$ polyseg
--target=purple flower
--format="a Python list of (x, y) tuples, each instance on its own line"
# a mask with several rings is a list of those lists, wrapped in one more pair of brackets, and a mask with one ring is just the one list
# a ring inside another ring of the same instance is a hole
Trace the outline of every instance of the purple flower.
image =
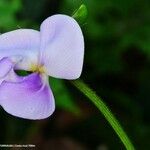
[[(54, 15), (45, 20), (41, 25), (40, 32), (35, 30), (29, 29), (20, 29), (13, 31), (0, 35), (0, 104), (4, 109), (8, 113), (18, 117), (29, 119), (43, 119), (48, 117), (54, 112), (55, 108), (54, 96), (53, 95), (48, 82), (48, 76), (64, 79), (76, 79), (80, 76), (82, 69), (83, 64), (84, 48), (84, 41), (81, 29), (77, 23), (74, 19), (68, 16), (64, 15)], [(23, 77), (17, 75), (14, 70), (21, 70), (32, 71), (33, 73), (27, 76)]]

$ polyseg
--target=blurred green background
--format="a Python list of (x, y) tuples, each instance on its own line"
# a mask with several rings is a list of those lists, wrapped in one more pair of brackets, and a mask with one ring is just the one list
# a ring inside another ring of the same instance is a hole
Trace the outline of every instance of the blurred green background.
[[(150, 47), (150, 0), (62, 0), (0, 0), (0, 33), (20, 28), (28, 28), (39, 29), (40, 23), (47, 17), (59, 13), (70, 15), (83, 3), (87, 6), (88, 12), (88, 17), (85, 23), (81, 25), (84, 34), (86, 47), (85, 52), (85, 58), (83, 72), (81, 78), (93, 88), (104, 100), (110, 107), (123, 126), (138, 150), (150, 150), (150, 121), (149, 117), (150, 97)], [(55, 112), (50, 118), (39, 121), (32, 121), (16, 118), (9, 115), (0, 108), (0, 144), (36, 144), (36, 149), (43, 150), (120, 150), (125, 149), (113, 130), (97, 109), (78, 91), (67, 81), (50, 78), (50, 82), (56, 101), (57, 106)]]

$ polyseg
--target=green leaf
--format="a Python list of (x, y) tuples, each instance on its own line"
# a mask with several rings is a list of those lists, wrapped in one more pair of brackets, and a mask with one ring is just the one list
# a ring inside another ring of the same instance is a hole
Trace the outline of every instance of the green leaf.
[(88, 13), (87, 8), (83, 3), (79, 8), (80, 9), (77, 9), (74, 13), (72, 17), (76, 20), (78, 20), (76, 21), (80, 24), (84, 24), (87, 18)]
[(21, 4), (21, 0), (17, 0), (9, 1), (1, 0), (0, 3), (0, 28), (7, 30), (9, 30), (13, 28), (14, 27), (16, 27), (16, 23), (17, 25), (19, 21), (18, 21), (16, 17), (16, 13), (18, 13), (22, 6)]

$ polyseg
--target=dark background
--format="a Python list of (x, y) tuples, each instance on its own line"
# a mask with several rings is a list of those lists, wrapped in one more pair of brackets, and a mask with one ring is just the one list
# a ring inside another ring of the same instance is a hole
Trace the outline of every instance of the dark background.
[[(140, 150), (150, 150), (150, 122), (149, 118), (150, 96), (150, 25), (150, 0), (62, 0), (0, 0), (0, 33), (20, 28), (28, 28), (39, 29), (41, 22), (49, 16), (59, 13), (67, 14), (71, 16), (76, 9), (83, 3), (87, 6), (88, 12), (88, 17), (85, 23), (81, 27), (84, 33), (86, 49), (85, 50), (85, 58), (83, 72), (81, 78), (93, 88), (104, 100), (112, 110), (133, 142), (136, 148)], [(32, 121), (16, 118), (7, 114), (3, 109), (0, 109), (0, 144), (36, 144), (36, 149), (45, 150), (120, 150), (124, 149), (123, 145), (111, 127), (93, 104), (87, 99), (67, 81), (50, 78), (50, 82), (56, 101), (57, 105), (55, 113), (49, 118), (41, 121)]]

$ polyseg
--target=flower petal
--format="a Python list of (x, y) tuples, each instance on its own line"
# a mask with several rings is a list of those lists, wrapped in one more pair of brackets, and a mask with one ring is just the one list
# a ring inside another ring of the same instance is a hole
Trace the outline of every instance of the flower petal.
[(40, 75), (36, 73), (34, 73), (30, 75), (25, 77), (21, 77), (21, 81), (15, 82), (16, 81), (13, 82), (3, 81), (0, 87), (0, 104), (4, 109), (7, 112), (15, 116), (27, 119), (34, 119), (32, 120), (39, 119), (43, 119), (49, 117), (53, 112), (55, 108), (54, 99), (52, 92), (49, 87), (48, 84), (43, 83), (43, 81)]
[(68, 79), (75, 79), (79, 77), (81, 73), (83, 64), (84, 48), (84, 41), (81, 29), (80, 28), (76, 21), (72, 18), (68, 16), (64, 15), (55, 15), (50, 17), (43, 22), (41, 26), (41, 46), (40, 50), (41, 56), (41, 63), (43, 63), (45, 67), (47, 74), (54, 77)]
[(17, 30), (5, 33), (0, 35), (0, 59), (4, 58), (2, 57), (17, 56), (22, 56), (23, 58), (23, 60), (19, 63), (16, 66), (16, 68), (25, 70), (29, 70), (30, 72), (31, 64), (37, 64), (38, 54), (40, 42), (40, 36), (38, 31), (29, 29), (19, 29)]
[(12, 57), (8, 58), (9, 57), (5, 57), (1, 59), (0, 62), (0, 86), (2, 82), (5, 81), (13, 81), (17, 82), (21, 80), (22, 78), (17, 76), (13, 69), (16, 63), (13, 62), (14, 60), (18, 62), (20, 61), (20, 59), (16, 59), (16, 57)]
[(5, 57), (1, 59), (0, 62), (0, 79), (4, 78), (13, 67), (13, 63), (12, 62), (9, 58)]

